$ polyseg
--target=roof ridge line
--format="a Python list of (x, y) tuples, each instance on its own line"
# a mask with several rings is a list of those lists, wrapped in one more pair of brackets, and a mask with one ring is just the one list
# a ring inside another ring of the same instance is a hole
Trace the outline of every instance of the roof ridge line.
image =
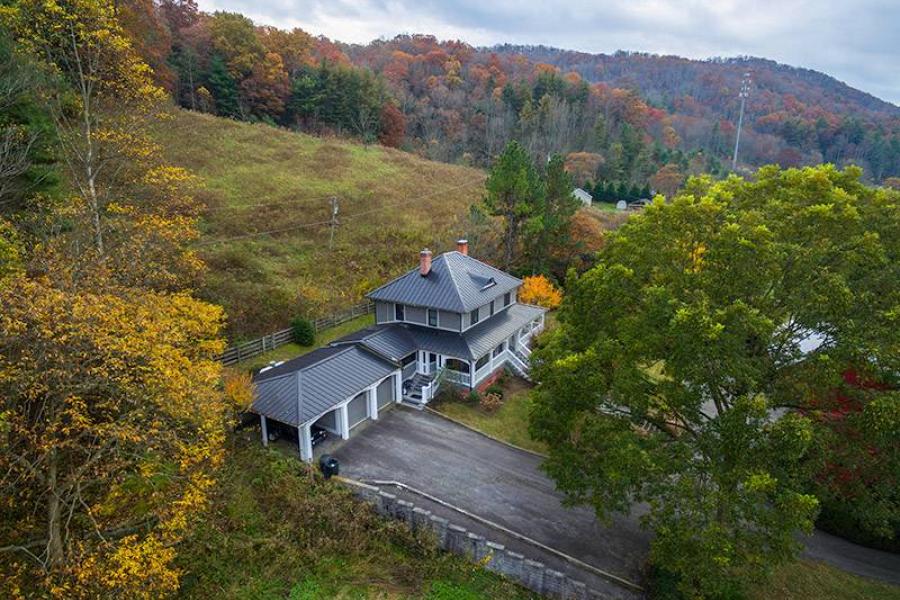
[[(460, 313), (461, 313), (466, 309), (465, 303), (462, 298), (462, 294), (458, 283), (455, 278), (453, 273), (453, 269), (448, 264), (447, 269), (450, 279), (456, 292), (457, 297), (460, 301), (461, 308)], [(457, 251), (448, 251), (439, 256), (438, 258), (442, 258), (447, 254), (454, 252), (463, 255)]]

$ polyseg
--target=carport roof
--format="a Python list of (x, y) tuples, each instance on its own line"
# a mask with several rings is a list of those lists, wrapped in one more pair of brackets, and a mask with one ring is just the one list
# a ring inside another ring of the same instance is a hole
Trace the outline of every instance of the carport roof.
[(251, 410), (257, 413), (289, 425), (298, 426), (320, 416), (344, 401), (355, 396), (382, 379), (392, 374), (399, 367), (356, 344), (321, 348), (258, 374), (254, 379), (255, 397)]

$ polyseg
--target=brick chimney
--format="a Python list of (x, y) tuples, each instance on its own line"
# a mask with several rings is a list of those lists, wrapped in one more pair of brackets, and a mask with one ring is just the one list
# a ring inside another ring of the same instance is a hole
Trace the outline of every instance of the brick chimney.
[(426, 276), (430, 273), (432, 261), (432, 252), (426, 248), (420, 252), (420, 263), (419, 272), (422, 277)]
[(468, 241), (465, 239), (459, 239), (457, 242), (457, 251), (462, 254), (468, 256)]

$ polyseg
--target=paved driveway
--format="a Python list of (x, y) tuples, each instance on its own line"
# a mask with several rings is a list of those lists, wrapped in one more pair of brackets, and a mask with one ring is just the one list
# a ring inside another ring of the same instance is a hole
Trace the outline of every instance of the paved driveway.
[[(634, 518), (618, 516), (609, 527), (599, 524), (592, 510), (584, 508), (564, 508), (552, 482), (539, 469), (540, 457), (501, 444), (431, 413), (399, 408), (389, 412), (334, 453), (341, 463), (341, 474), (361, 481), (395, 480), (423, 491), (603, 570), (634, 582), (640, 582), (642, 566), (649, 547), (649, 535), (639, 528)], [(450, 520), (471, 528), (459, 515), (453, 515)], [(502, 537), (493, 532), (486, 532), (487, 539)]]

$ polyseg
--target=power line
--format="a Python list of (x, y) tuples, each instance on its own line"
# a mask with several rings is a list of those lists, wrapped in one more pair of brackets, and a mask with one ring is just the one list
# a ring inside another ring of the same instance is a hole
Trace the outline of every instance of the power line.
[[(302, 223), (283, 228), (249, 233), (233, 237), (196, 243), (194, 247), (199, 247), (242, 240), (262, 236), (288, 232), (298, 229), (332, 224), (336, 213), (334, 213), (332, 219), (308, 223)], [(358, 212), (344, 217), (344, 220), (350, 220), (357, 217), (416, 202), (437, 195), (476, 185), (481, 185), (482, 181), (470, 181), (470, 182), (449, 188), (438, 190), (428, 194), (413, 197), (407, 200), (380, 206), (376, 208)], [(338, 202), (335, 197), (335, 207)]]
[(237, 205), (210, 207), (204, 209), (204, 212), (217, 212), (265, 207), (309, 202), (310, 204), (324, 200), (327, 200), (334, 196), (324, 196), (315, 198), (297, 198), (279, 201)]

